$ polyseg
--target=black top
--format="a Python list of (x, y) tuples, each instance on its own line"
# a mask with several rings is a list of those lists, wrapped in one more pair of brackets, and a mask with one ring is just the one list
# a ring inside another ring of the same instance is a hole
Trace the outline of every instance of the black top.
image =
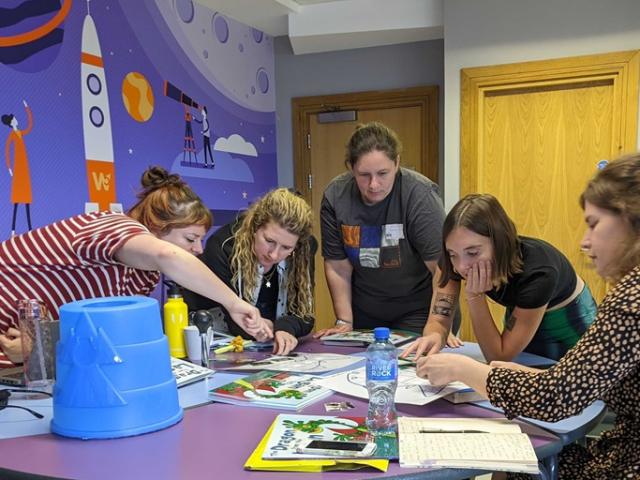
[[(308, 317), (303, 318), (290, 314), (286, 314), (276, 319), (276, 305), (278, 297), (278, 280), (277, 265), (271, 277), (268, 271), (264, 274), (261, 288), (256, 305), (260, 312), (262, 317), (274, 321), (274, 331), (285, 331), (297, 337), (301, 337), (310, 333), (314, 325), (314, 317)], [(232, 285), (232, 276), (230, 261), (235, 241), (234, 235), (241, 223), (242, 215), (238, 219), (218, 229), (207, 241), (203, 253), (198, 258), (204, 263), (229, 287), (237, 293), (237, 285)], [(225, 319), (231, 335), (239, 335), (245, 338), (252, 338), (240, 326), (235, 323), (226, 310), (220, 304), (198, 294), (185, 289), (184, 294), (184, 299), (190, 310), (210, 309), (219, 306), (225, 314)], [(314, 256), (317, 249), (317, 242), (313, 236), (311, 242), (311, 253), (310, 276), (312, 282), (314, 277)], [(266, 288), (267, 279), (271, 286)]]
[(523, 271), (509, 278), (508, 283), (497, 290), (487, 291), (487, 296), (503, 306), (529, 309), (538, 308), (547, 304), (550, 308), (569, 298), (575, 290), (577, 282), (575, 271), (569, 261), (560, 251), (550, 244), (540, 239), (520, 236), (523, 264)]

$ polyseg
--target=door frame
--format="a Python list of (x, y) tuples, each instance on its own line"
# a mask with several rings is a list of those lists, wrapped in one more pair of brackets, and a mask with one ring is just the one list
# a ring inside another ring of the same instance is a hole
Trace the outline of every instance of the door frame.
[(307, 143), (307, 136), (310, 131), (310, 116), (318, 113), (339, 110), (366, 110), (418, 106), (422, 107), (423, 117), (423, 139), (421, 149), (421, 170), (432, 180), (438, 184), (439, 159), (438, 110), (439, 86), (423, 86), (403, 89), (384, 90), (292, 98), (292, 111), (294, 178), (295, 187), (310, 204), (311, 194), (308, 183), (308, 177), (311, 173), (310, 149)]

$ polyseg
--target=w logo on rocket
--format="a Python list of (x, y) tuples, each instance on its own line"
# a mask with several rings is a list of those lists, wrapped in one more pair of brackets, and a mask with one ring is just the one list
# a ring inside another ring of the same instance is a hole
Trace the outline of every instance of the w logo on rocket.
[(85, 213), (96, 211), (114, 210), (116, 193), (114, 163), (94, 160), (87, 160), (87, 176), (90, 202), (85, 205)]
[(106, 174), (102, 172), (92, 172), (93, 181), (94, 187), (96, 191), (109, 191), (110, 189), (111, 174)]

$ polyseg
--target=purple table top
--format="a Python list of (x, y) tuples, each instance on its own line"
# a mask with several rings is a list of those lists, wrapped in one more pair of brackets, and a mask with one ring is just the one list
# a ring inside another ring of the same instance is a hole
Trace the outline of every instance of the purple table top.
[[(397, 462), (391, 462), (386, 475), (370, 469), (351, 472), (302, 473), (298, 472), (252, 472), (243, 470), (243, 465), (280, 410), (242, 407), (216, 403), (186, 410), (183, 421), (167, 429), (139, 436), (112, 440), (95, 440), (85, 441), (65, 438), (50, 434), (0, 440), (0, 468), (50, 476), (79, 479), (128, 479), (151, 478), (158, 480), (217, 478), (226, 479), (254, 479), (265, 480), (305, 478), (311, 480), (324, 478), (340, 480), (388, 477), (443, 479), (469, 478), (470, 470), (448, 470), (432, 471), (400, 468)], [(424, 406), (398, 405), (399, 414), (412, 416), (473, 417), (502, 417), (501, 414), (470, 404), (452, 404), (442, 399)], [(561, 449), (561, 443), (556, 436), (538, 427), (522, 423), (522, 430), (529, 434), (540, 458), (553, 455)], [(350, 353), (363, 350), (343, 347), (326, 348), (317, 342), (307, 342), (299, 348), (304, 351), (327, 351)], [(330, 401), (348, 399), (357, 407), (349, 414), (366, 415), (366, 401), (337, 394)], [(324, 414), (324, 400), (306, 408), (301, 413)]]

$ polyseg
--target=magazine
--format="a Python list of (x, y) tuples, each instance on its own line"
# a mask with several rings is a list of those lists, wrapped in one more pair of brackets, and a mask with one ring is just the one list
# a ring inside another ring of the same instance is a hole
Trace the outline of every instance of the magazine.
[(279, 356), (277, 355), (272, 355), (266, 358), (226, 368), (228, 370), (262, 370), (266, 369), (274, 371), (285, 371), (301, 373), (321, 373), (348, 367), (364, 360), (362, 357), (358, 357), (339, 354), (327, 353), (299, 353), (295, 352), (288, 355)]
[(260, 407), (298, 410), (333, 393), (330, 389), (324, 387), (319, 384), (319, 377), (288, 372), (264, 371), (235, 380), (230, 383), (209, 391), (209, 397), (215, 401), (239, 405), (247, 405)]
[[(262, 459), (299, 459), (318, 458), (318, 456), (299, 452), (298, 450), (304, 448), (311, 440), (349, 442), (362, 442), (373, 441), (367, 430), (365, 423), (365, 417), (353, 416), (309, 415), (281, 414), (277, 417), (262, 455)], [(375, 437), (376, 448), (373, 454), (369, 458), (379, 458), (394, 459), (398, 458), (397, 437), (394, 432), (384, 436)]]
[(269, 438), (277, 422), (277, 418), (271, 425), (259, 443), (245, 463), (244, 468), (248, 470), (261, 471), (306, 472), (320, 472), (338, 470), (348, 470), (352, 471), (357, 469), (369, 467), (377, 469), (383, 472), (388, 470), (389, 460), (383, 459), (362, 458), (358, 459), (346, 458), (342, 459), (334, 458), (292, 459), (262, 459)]
[[(374, 335), (372, 330), (354, 330), (347, 332), (328, 335), (321, 338), (322, 343), (326, 345), (349, 346), (367, 346), (374, 342)], [(413, 340), (418, 337), (418, 333), (400, 330), (391, 330), (389, 340), (393, 345), (398, 346)]]
[(215, 373), (214, 370), (183, 360), (173, 357), (171, 357), (171, 366), (172, 372), (176, 380), (178, 388), (195, 382), (210, 376)]

